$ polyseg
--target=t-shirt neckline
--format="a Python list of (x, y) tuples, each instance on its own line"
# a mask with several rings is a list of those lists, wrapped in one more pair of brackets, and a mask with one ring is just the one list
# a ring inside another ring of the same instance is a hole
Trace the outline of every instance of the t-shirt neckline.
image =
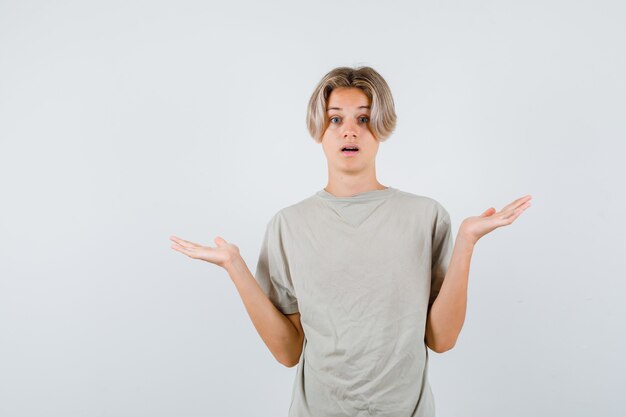
[(325, 200), (332, 201), (346, 202), (361, 201), (371, 201), (378, 200), (386, 198), (397, 190), (396, 188), (389, 186), (386, 189), (372, 190), (358, 193), (351, 196), (347, 196), (339, 197), (332, 194), (323, 189), (316, 192), (316, 196)]

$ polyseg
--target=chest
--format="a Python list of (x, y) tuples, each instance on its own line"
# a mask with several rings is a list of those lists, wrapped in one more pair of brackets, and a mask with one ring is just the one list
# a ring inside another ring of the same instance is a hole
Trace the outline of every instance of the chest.
[(431, 227), (428, 222), (406, 216), (381, 216), (377, 218), (370, 218), (368, 223), (356, 227), (331, 217), (318, 219), (312, 224), (305, 223), (288, 231), (285, 236), (289, 268), (302, 315), (326, 314), (331, 311), (350, 315), (355, 318), (365, 315), (373, 308), (380, 311), (396, 311), (404, 306), (413, 305), (427, 293), (431, 260)]

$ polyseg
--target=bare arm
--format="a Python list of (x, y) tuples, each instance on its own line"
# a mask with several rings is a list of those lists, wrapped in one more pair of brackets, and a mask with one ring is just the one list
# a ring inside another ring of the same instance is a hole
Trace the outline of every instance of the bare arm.
[(237, 256), (225, 267), (236, 287), (247, 311), (258, 333), (277, 361), (286, 366), (291, 367), (297, 364), (302, 352), (304, 337), (298, 313), (286, 315), (276, 308), (262, 290), (242, 258)]
[(438, 353), (442, 353), (453, 348), (462, 329), (466, 315), (468, 280), (471, 259), (476, 242), (483, 236), (500, 227), (509, 225), (530, 206), (531, 195), (526, 195), (515, 200), (498, 212), (492, 207), (484, 211), (481, 215), (469, 217), (463, 221), (459, 229), (448, 269), (440, 291), (429, 312), (427, 318), (425, 341), (428, 347)]
[(226, 241), (220, 237), (215, 238), (216, 247), (208, 247), (181, 239), (175, 236), (171, 236), (172, 248), (192, 258), (206, 261), (222, 267), (228, 272), (240, 295), (247, 311), (257, 331), (262, 339), (278, 362), (288, 367), (292, 367), (297, 364), (302, 352), (304, 337), (299, 313), (285, 315), (275, 307), (263, 291), (240, 255), (238, 247)]
[(455, 243), (448, 270), (441, 289), (430, 310), (427, 317), (425, 340), (427, 346), (432, 350), (438, 353), (442, 353), (453, 348), (464, 323), (466, 313), (468, 281), (470, 262), (474, 247), (474, 243), (465, 239), (463, 235), (458, 235)]

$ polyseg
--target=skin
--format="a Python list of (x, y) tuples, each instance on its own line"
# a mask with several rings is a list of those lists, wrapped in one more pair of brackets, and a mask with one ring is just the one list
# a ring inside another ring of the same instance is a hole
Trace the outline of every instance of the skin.
[[(320, 142), (328, 163), (328, 180), (325, 190), (338, 197), (351, 196), (358, 193), (388, 188), (376, 180), (375, 160), (380, 144), (368, 128), (370, 109), (361, 107), (371, 105), (366, 95), (359, 88), (337, 88), (332, 91), (327, 102), (329, 124)], [(450, 350), (454, 346), (462, 328), (466, 314), (468, 281), (471, 257), (477, 241), (497, 228), (510, 225), (530, 206), (531, 195), (525, 195), (516, 199), (498, 211), (493, 207), (489, 207), (481, 214), (465, 218), (458, 229), (448, 270), (441, 289), (428, 314), (426, 323), (425, 342), (431, 350), (440, 353)], [(192, 258), (206, 261), (228, 269), (242, 262), (238, 247), (218, 236), (214, 240), (216, 247), (208, 247), (172, 236), (172, 248)], [(359, 148), (357, 155), (348, 158), (340, 150), (348, 144), (356, 144)], [(287, 316), (302, 335), (299, 312)]]
[[(362, 192), (388, 188), (377, 181), (375, 164), (380, 142), (376, 140), (368, 126), (370, 110), (361, 106), (371, 106), (370, 101), (362, 90), (357, 88), (336, 88), (330, 94), (327, 104), (327, 113), (329, 124), (321, 139), (321, 145), (327, 160), (328, 172), (328, 180), (325, 190), (338, 197), (350, 196)], [(345, 146), (355, 144), (360, 148), (355, 156), (345, 156), (340, 150)]]

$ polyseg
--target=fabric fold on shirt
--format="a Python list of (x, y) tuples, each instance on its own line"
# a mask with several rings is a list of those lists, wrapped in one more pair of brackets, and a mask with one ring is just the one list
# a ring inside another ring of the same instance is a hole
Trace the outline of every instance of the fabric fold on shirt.
[(351, 196), (343, 197), (335, 196), (324, 189), (317, 191), (316, 196), (323, 200), (327, 206), (333, 210), (343, 221), (355, 227), (359, 226), (388, 198), (398, 190), (393, 187), (388, 187), (384, 189), (362, 192)]
[(305, 199), (279, 210), (268, 223), (255, 277), (276, 308), (285, 314), (299, 313), (305, 336), (293, 387), (289, 417), (344, 417), (367, 416), (405, 417), (434, 417), (434, 397), (428, 380), (428, 351), (424, 341), (427, 314), (443, 283), (452, 251), (453, 243), (448, 212), (439, 202), (431, 198), (388, 187), (344, 197), (335, 196), (322, 189)]

